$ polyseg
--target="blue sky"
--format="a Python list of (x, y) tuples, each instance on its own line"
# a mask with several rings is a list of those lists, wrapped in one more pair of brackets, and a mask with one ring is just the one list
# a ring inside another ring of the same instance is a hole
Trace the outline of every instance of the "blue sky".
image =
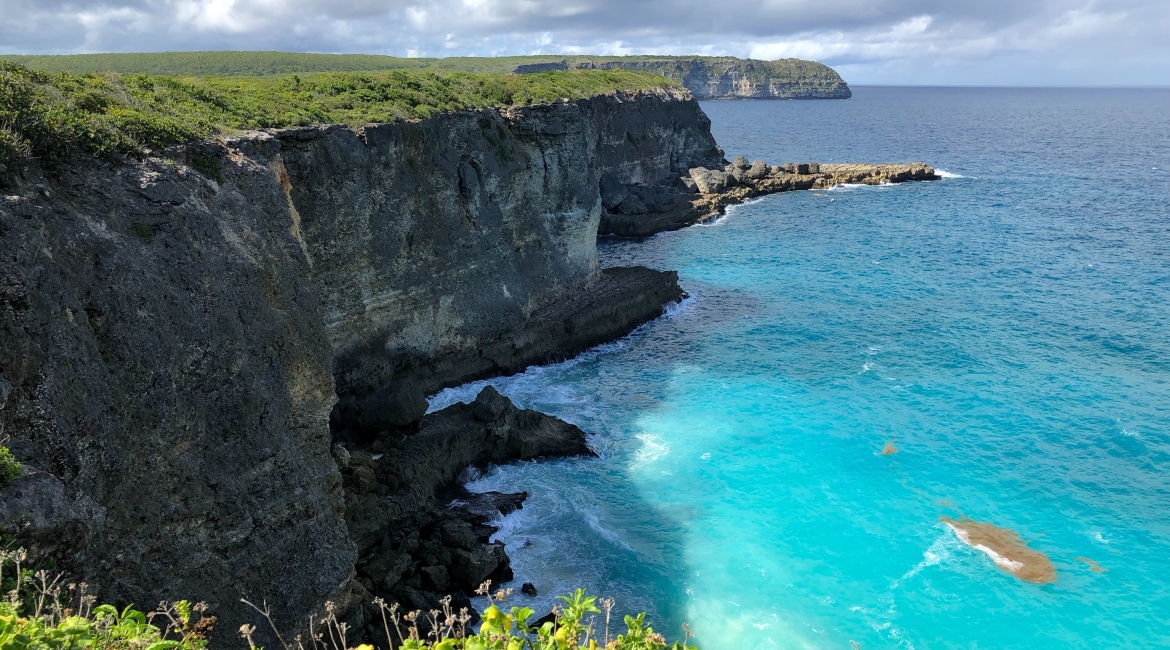
[(769, 59), (787, 57), (809, 58), (833, 65), (851, 84), (1026, 85), (1170, 85), (1170, 0), (965, 0), (668, 0), (0, 0), (0, 53), (53, 53), (236, 49), (366, 53), (419, 56), (586, 53), (609, 54), (720, 54)]

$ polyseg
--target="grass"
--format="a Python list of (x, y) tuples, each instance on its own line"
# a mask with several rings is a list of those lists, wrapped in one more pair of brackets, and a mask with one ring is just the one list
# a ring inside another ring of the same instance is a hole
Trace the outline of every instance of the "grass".
[[(576, 99), (623, 90), (635, 90), (678, 85), (658, 75), (620, 70), (555, 72), (527, 75), (409, 70), (362, 73), (336, 72), (269, 77), (180, 77), (139, 74), (42, 72), (8, 61), (0, 61), (0, 165), (38, 158), (46, 168), (56, 169), (82, 153), (108, 160), (119, 154), (133, 154), (247, 129), (278, 128), (330, 123), (358, 126), (372, 122), (391, 122), (429, 117), (447, 111), (544, 103), (564, 98)], [(214, 169), (200, 170), (213, 177)]]

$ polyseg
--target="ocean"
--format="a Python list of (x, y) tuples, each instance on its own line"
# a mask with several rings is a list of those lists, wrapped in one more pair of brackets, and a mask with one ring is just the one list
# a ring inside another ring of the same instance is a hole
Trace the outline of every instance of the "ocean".
[[(445, 391), (432, 399), (432, 408), (470, 399), (488, 382), (520, 404), (572, 421), (588, 431), (600, 458), (521, 463), (466, 477), (472, 490), (529, 491), (525, 508), (498, 521), (519, 583), (533, 581), (541, 595), (511, 599), (545, 613), (555, 595), (579, 587), (616, 600), (619, 613), (644, 610), (670, 640), (689, 622), (703, 650), (774, 648), (999, 648), (1166, 648), (1170, 639), (1170, 89), (1014, 89), (857, 87), (851, 100), (704, 102), (714, 134), (728, 154), (781, 162), (926, 162), (945, 172), (942, 181), (775, 194), (732, 209), (716, 222), (641, 240), (601, 239), (605, 266), (639, 264), (678, 271), (689, 299), (628, 337), (557, 365)], [(1012, 531), (1054, 564), (1056, 580), (1042, 585), (1021, 580), (962, 539), (942, 518), (964, 517)]]

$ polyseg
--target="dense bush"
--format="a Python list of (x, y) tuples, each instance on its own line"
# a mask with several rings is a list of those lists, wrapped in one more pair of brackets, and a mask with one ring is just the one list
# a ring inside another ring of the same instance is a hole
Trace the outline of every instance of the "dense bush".
[(376, 73), (327, 73), (270, 77), (173, 78), (134, 74), (92, 73), (77, 75), (40, 72), (0, 59), (0, 166), (34, 157), (51, 170), (82, 153), (107, 160), (118, 154), (139, 154), (144, 151), (246, 129), (277, 128), (338, 122), (358, 126), (371, 122), (389, 122), (426, 117), (446, 111), (548, 102), (563, 98), (581, 98), (623, 89), (632, 90), (674, 85), (658, 75), (621, 71), (580, 71), (519, 75), (401, 70)]

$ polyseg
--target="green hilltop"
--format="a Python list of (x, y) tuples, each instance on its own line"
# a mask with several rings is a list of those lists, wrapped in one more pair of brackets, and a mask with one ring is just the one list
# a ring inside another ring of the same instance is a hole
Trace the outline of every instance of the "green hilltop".
[(183, 77), (140, 74), (43, 72), (0, 59), (0, 166), (32, 158), (51, 168), (83, 153), (106, 159), (118, 154), (131, 154), (244, 130), (335, 123), (357, 126), (373, 122), (392, 122), (421, 118), (444, 112), (551, 102), (563, 98), (576, 99), (623, 90), (678, 87), (676, 83), (655, 74), (618, 70), (581, 70), (520, 75), (421, 70), (395, 70), (379, 72), (320, 72), (261, 77)]

